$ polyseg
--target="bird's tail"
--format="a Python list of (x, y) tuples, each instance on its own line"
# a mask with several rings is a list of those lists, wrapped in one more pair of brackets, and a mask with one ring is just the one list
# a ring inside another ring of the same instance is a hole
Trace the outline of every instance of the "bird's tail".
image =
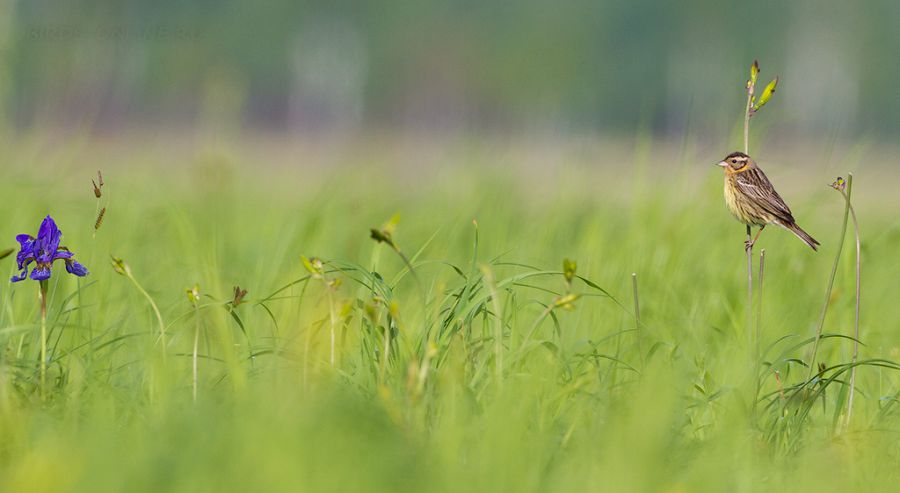
[(790, 223), (784, 227), (793, 233), (808, 245), (816, 252), (819, 245), (819, 242), (812, 237), (802, 229), (795, 223)]

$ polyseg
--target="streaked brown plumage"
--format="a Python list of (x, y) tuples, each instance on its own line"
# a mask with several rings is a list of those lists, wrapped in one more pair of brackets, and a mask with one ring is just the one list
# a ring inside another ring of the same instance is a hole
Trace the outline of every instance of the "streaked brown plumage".
[(796, 224), (790, 209), (774, 188), (764, 173), (750, 157), (741, 152), (733, 152), (717, 164), (723, 167), (725, 174), (724, 192), (726, 204), (732, 214), (739, 220), (747, 225), (749, 234), (751, 226), (755, 225), (760, 227), (756, 237), (746, 245), (748, 249), (752, 247), (764, 227), (768, 224), (774, 223), (792, 232), (815, 251), (820, 244)]

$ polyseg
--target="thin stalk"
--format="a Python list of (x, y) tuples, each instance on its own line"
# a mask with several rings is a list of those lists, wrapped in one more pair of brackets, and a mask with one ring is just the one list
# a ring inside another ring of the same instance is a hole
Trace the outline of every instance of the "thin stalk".
[(149, 294), (136, 280), (131, 273), (129, 268), (125, 272), (126, 276), (141, 294), (146, 298), (154, 313), (158, 323), (160, 340), (162, 347), (162, 356), (164, 363), (166, 359), (166, 330), (160, 310), (155, 302)]
[(856, 214), (849, 197), (849, 183), (852, 183), (852, 173), (848, 177), (848, 190), (846, 194), (842, 190), (841, 193), (845, 199), (847, 207), (849, 208), (854, 227), (856, 252), (855, 279), (856, 290), (855, 295), (855, 310), (853, 351), (851, 363), (853, 365), (851, 370), (850, 385), (846, 420), (846, 424), (849, 425), (852, 412), (854, 399), (855, 381), (857, 367), (856, 364), (858, 358), (860, 331), (860, 257), (861, 245), (859, 228)]
[(198, 385), (198, 354), (200, 330), (199, 307), (195, 305), (195, 331), (193, 344), (192, 361), (192, 398), (195, 403), (197, 399)]
[[(745, 248), (747, 260), (747, 326), (748, 350), (752, 353), (753, 309), (753, 272), (752, 249), (752, 244), (749, 248)], [(748, 245), (752, 238), (751, 228), (748, 224), (746, 228)]]
[(852, 175), (849, 175), (846, 185), (845, 204), (845, 208), (841, 231), (835, 256), (827, 287), (825, 295), (825, 299), (819, 320), (817, 325), (815, 338), (812, 353), (808, 367), (808, 372), (805, 381), (809, 381), (813, 373), (819, 345), (826, 315), (838, 267), (848, 223), (850, 208), (850, 199), (852, 191)]
[(47, 311), (47, 288), (48, 284), (45, 279), (39, 283), (40, 316), (41, 320), (40, 345), (40, 392), (42, 400), (46, 399), (46, 381), (47, 359), (47, 329), (46, 325)]
[(755, 407), (758, 401), (758, 397), (761, 385), (761, 377), (760, 373), (761, 361), (761, 352), (760, 348), (761, 334), (761, 326), (763, 303), (763, 288), (765, 257), (765, 249), (761, 249), (759, 263), (757, 305), (757, 312), (755, 334), (755, 339), (752, 346), (753, 354), (753, 366), (755, 373), (755, 390), (753, 404), (755, 414)]
[(754, 91), (754, 85), (751, 84), (748, 88), (747, 102), (746, 104), (744, 118), (744, 131), (743, 135), (744, 141), (744, 154), (749, 155), (749, 130), (751, 114), (751, 107)]
[(386, 384), (387, 367), (390, 355), (391, 331), (391, 324), (387, 323), (384, 329), (382, 361), (381, 362), (381, 380), (383, 384)]
[(333, 298), (330, 284), (329, 286), (326, 281), (326, 286), (329, 308), (330, 338), (330, 366), (335, 367), (335, 356), (336, 334), (336, 314), (335, 314)]
[(634, 319), (637, 342), (642, 372), (644, 368), (644, 355), (642, 345), (642, 335), (640, 325), (641, 323), (637, 273), (632, 273), (633, 300), (634, 308)]
[(763, 305), (763, 290), (765, 249), (760, 250), (758, 281), (758, 290), (757, 299), (758, 297), (756, 323), (754, 347), (755, 355), (755, 361), (759, 362), (760, 352), (761, 328), (761, 324)]
[(494, 332), (495, 374), (498, 386), (502, 388), (503, 366), (503, 346), (502, 342), (503, 330), (503, 318), (501, 309), (492, 272), (486, 265), (482, 270), (485, 282), (490, 294), (491, 301), (494, 311)]
[[(752, 274), (753, 269), (752, 260), (752, 236), (750, 224), (746, 226), (747, 237), (747, 244), (750, 248), (745, 248), (747, 259), (748, 289), (747, 308), (747, 325), (746, 327), (748, 339), (752, 338), (752, 330), (753, 325), (752, 318), (753, 283)], [(753, 99), (755, 88), (755, 77), (751, 76), (751, 78), (747, 85), (747, 100), (744, 115), (743, 141), (744, 147), (744, 154), (749, 155), (749, 131)], [(759, 69), (755, 61), (752, 70)], [(752, 352), (752, 342), (750, 342), (749, 351)]]

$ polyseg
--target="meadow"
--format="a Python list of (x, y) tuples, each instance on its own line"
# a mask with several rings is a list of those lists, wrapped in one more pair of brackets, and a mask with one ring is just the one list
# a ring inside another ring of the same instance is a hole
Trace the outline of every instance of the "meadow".
[[(46, 382), (40, 380), (40, 316), (36, 281), (0, 284), (0, 492), (165, 491), (616, 491), (893, 491), (900, 480), (900, 304), (896, 302), (900, 232), (887, 147), (871, 144), (772, 144), (757, 156), (803, 227), (823, 244), (816, 253), (783, 229), (767, 228), (754, 252), (765, 249), (765, 268), (748, 327), (744, 228), (725, 211), (718, 160), (731, 149), (700, 142), (661, 142), (645, 137), (518, 141), (463, 139), (438, 142), (375, 138), (355, 143), (255, 139), (245, 145), (146, 136), (125, 142), (66, 135), (37, 135), (4, 142), (0, 250), (15, 247), (15, 234), (34, 233), (47, 213), (57, 219), (65, 243), (91, 273), (76, 279), (58, 263), (49, 284)], [(854, 175), (853, 201), (862, 232), (860, 345), (852, 417), (846, 415), (854, 332), (855, 253), (850, 225), (830, 296), (825, 295), (841, 232), (845, 200), (827, 185), (850, 170)], [(808, 369), (817, 322), (828, 302), (815, 369)], [(14, 254), (0, 260), (0, 273), (16, 275)], [(105, 184), (98, 200), (90, 188), (101, 168)], [(95, 232), (97, 212), (105, 206), (103, 221)]]

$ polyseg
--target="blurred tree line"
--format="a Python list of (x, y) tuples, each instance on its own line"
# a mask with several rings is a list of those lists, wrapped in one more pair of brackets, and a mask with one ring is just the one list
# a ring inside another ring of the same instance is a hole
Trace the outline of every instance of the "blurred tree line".
[(741, 111), (740, 85), (751, 60), (760, 58), (765, 76), (781, 75), (779, 116), (793, 130), (814, 133), (839, 127), (861, 133), (886, 135), (900, 130), (900, 97), (896, 88), (900, 75), (900, 3), (896, 0), (839, 1), (579, 0), (335, 1), (267, 0), (261, 2), (157, 0), (153, 2), (98, 0), (0, 2), (0, 49), (4, 70), (0, 80), (7, 118), (20, 127), (48, 121), (102, 124), (230, 118), (256, 126), (355, 131), (367, 126), (494, 129), (550, 126), (554, 128), (599, 128), (631, 132), (637, 125), (664, 132), (690, 126), (697, 131), (731, 126)]

